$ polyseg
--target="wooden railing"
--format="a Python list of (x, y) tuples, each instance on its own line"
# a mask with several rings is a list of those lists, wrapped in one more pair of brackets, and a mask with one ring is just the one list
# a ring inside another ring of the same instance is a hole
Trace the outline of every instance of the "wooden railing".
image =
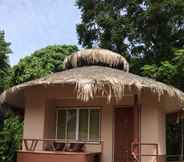
[[(158, 144), (154, 143), (132, 143), (131, 146), (131, 151), (133, 156), (135, 160), (139, 162), (141, 161), (141, 157), (156, 157), (156, 162), (159, 162), (158, 148)], [(142, 154), (142, 146), (151, 146), (155, 148), (155, 154)], [(138, 153), (134, 151), (137, 149), (138, 151)]]
[[(22, 139), (22, 148), (20, 149), (27, 151), (35, 152), (35, 151), (39, 150), (39, 147), (41, 147), (41, 150), (44, 151), (49, 151), (44, 148), (46, 147), (45, 146), (49, 144), (51, 146), (51, 150), (50, 151), (56, 151), (56, 149), (54, 143), (63, 143), (67, 144), (74, 143), (81, 143), (85, 145), (99, 145), (100, 147), (100, 151), (98, 152), (103, 152), (104, 141), (97, 141), (99, 142), (93, 141), (71, 141), (73, 140), (68, 141), (56, 139)], [(141, 157), (156, 157), (156, 162), (159, 162), (158, 148), (158, 144), (152, 143), (132, 143), (131, 146), (131, 150), (132, 156), (133, 156), (135, 161), (139, 162), (141, 161)], [(155, 154), (145, 154), (141, 152), (142, 146), (150, 146), (154, 147), (155, 151)], [(134, 150), (138, 150), (137, 152)]]
[(51, 139), (22, 139), (22, 147), (21, 145), (20, 150), (31, 151), (36, 151), (40, 149), (39, 147), (41, 147), (41, 150), (46, 151), (45, 146), (48, 145), (50, 146), (50, 151), (56, 151), (56, 147), (55, 147), (54, 143), (62, 143), (67, 144), (76, 143), (80, 143), (86, 145), (99, 145), (100, 147), (100, 152), (103, 152), (103, 141), (81, 141), (71, 140), (65, 141), (67, 140)]

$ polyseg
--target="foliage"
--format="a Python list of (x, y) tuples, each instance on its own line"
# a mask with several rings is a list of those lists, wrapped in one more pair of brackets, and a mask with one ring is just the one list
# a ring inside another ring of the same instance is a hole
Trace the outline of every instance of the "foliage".
[(177, 64), (177, 70), (176, 68), (177, 75), (176, 73), (176, 77), (175, 81), (176, 80), (174, 85), (180, 89), (184, 91), (184, 83), (183, 85), (184, 77), (184, 48), (180, 48), (182, 49), (176, 49), (175, 52), (175, 58), (173, 60), (175, 64), (176, 66)]
[(10, 66), (8, 61), (9, 55), (11, 52), (10, 47), (9, 49), (10, 43), (6, 42), (5, 39), (5, 35), (3, 31), (0, 31), (0, 93), (6, 88), (9, 77), (10, 71)]
[(63, 68), (63, 61), (65, 57), (78, 50), (79, 49), (75, 46), (69, 45), (52, 45), (54, 46), (49, 46), (47, 47), (34, 52), (34, 53), (29, 56), (24, 57), (26, 58), (21, 59), (19, 63), (13, 67), (12, 72), (11, 80), (10, 81), (10, 86), (15, 85), (28, 81), (45, 76), (46, 75), (55, 72), (61, 71)]
[(143, 66), (142, 70), (142, 74), (145, 76), (155, 79), (157, 78), (157, 73), (158, 67), (154, 64), (152, 65), (147, 65)]
[(79, 43), (85, 47), (90, 48), (94, 46), (98, 46), (104, 48), (110, 49), (129, 56), (130, 57), (135, 56), (141, 58), (143, 58), (142, 61), (147, 64), (157, 64), (173, 57), (173, 48), (181, 48), (184, 43), (184, 0), (156, 0), (158, 1), (150, 0), (82, 0), (77, 0), (77, 5), (80, 10), (82, 14), (81, 19), (81, 23), (77, 25), (77, 31), (79, 39)]
[(174, 58), (171, 60), (161, 62), (159, 65), (151, 64), (153, 65), (145, 65), (141, 68), (143, 77), (144, 76), (147, 76), (151, 78), (155, 79), (174, 86), (184, 91), (184, 86), (183, 82), (184, 78), (184, 49), (183, 48), (179, 49), (176, 49), (174, 53)]
[(104, 0), (77, 0), (76, 3), (82, 14), (81, 19), (81, 23), (77, 25), (77, 31), (79, 39), (79, 43), (88, 48), (96, 46), (113, 50), (123, 54), (129, 59), (131, 72), (158, 80), (177, 87), (184, 91), (184, 85), (182, 84), (184, 77), (184, 50), (182, 49), (184, 45), (184, 0), (161, 0), (157, 1), (149, 0), (118, 0), (114, 1)]
[(156, 64), (150, 65), (144, 65), (142, 69), (142, 72), (143, 76), (146, 76), (168, 84), (174, 84), (176, 73), (176, 67), (178, 66), (174, 65), (168, 61), (163, 61), (165, 62), (161, 62), (160, 66), (154, 65)]
[(12, 114), (7, 114), (4, 122), (4, 126), (2, 130), (0, 132), (0, 161), (3, 162), (15, 162), (16, 160), (16, 150), (20, 147), (22, 134), (22, 129), (23, 125), (19, 118), (16, 116)]

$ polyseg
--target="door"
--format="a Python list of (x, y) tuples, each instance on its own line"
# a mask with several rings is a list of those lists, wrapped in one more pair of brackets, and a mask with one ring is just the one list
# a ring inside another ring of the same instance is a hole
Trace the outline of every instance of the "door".
[(114, 156), (114, 162), (132, 162), (134, 161), (131, 155), (131, 143), (133, 142), (134, 134), (134, 109), (132, 108), (116, 108), (115, 111), (115, 135)]

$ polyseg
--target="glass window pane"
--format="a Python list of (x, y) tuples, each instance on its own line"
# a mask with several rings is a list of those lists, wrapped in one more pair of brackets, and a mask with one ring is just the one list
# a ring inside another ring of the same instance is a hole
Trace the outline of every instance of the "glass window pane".
[[(60, 110), (58, 111), (57, 130), (57, 138), (60, 139), (66, 139), (64, 138), (71, 139), (76, 139), (76, 131), (78, 131), (78, 139), (83, 141), (87, 141), (89, 136), (89, 140), (92, 141), (96, 141), (100, 140), (100, 111), (96, 109), (80, 109), (79, 112), (79, 119), (77, 119), (77, 110), (75, 109), (72, 109), (68, 110)], [(79, 124), (77, 128), (76, 126), (76, 122), (80, 122), (77, 124)], [(75, 129), (79, 128), (78, 129), (78, 130)], [(89, 125), (89, 129), (88, 127)]]
[(100, 114), (99, 110), (95, 110), (91, 109), (90, 112), (90, 141), (98, 141), (100, 137), (100, 130), (99, 132), (100, 128)]
[(76, 110), (67, 110), (67, 139), (75, 139), (76, 137)]
[(57, 138), (60, 139), (64, 139), (65, 138), (66, 124), (66, 111), (64, 110), (60, 110), (59, 112), (58, 110), (58, 114), (57, 129)]
[(86, 109), (80, 109), (79, 114), (79, 140), (84, 140), (85, 142), (88, 138), (88, 110)]

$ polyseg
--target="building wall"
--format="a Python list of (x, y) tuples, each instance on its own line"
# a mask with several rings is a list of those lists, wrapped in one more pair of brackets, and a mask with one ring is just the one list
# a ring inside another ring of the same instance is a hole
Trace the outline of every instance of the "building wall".
[[(165, 156), (166, 152), (166, 148), (165, 129), (165, 113), (162, 111), (163, 109), (160, 105), (156, 97), (152, 96), (153, 97), (148, 97), (144, 96), (145, 100), (143, 101), (142, 102), (141, 124), (141, 143), (149, 143), (158, 144), (158, 153), (160, 157), (161, 157)], [(146, 154), (155, 155), (156, 153), (156, 147), (152, 145), (144, 145), (146, 146), (142, 146), (142, 154)], [(142, 162), (156, 162), (156, 157), (152, 156), (153, 157), (142, 157)], [(162, 160), (163, 162), (163, 157)]]
[[(30, 89), (26, 91), (26, 108), (25, 112), (24, 133), (24, 138), (55, 138), (56, 118), (56, 107), (67, 107), (74, 106), (78, 107), (83, 106), (93, 106), (100, 107), (102, 111), (101, 130), (101, 139), (104, 143), (103, 148), (103, 157), (102, 155), (103, 162), (113, 162), (113, 109), (116, 107), (131, 106), (134, 104), (133, 97), (131, 96), (124, 97), (121, 102), (116, 103), (114, 100), (109, 105), (104, 98), (97, 98), (92, 101), (85, 103), (75, 99), (75, 94), (70, 90), (74, 87), (65, 87), (67, 88), (59, 87), (51, 87), (46, 92), (44, 88), (38, 89)], [(159, 155), (165, 155), (165, 116), (160, 105), (157, 101), (157, 99), (149, 96), (144, 96), (145, 100), (141, 102), (142, 106), (141, 123), (141, 142), (146, 143), (157, 143), (159, 146)], [(86, 150), (93, 151), (98, 151), (102, 148), (98, 145), (88, 145)], [(156, 149), (146, 147), (142, 148), (142, 153), (149, 153), (154, 154)], [(142, 162), (156, 162), (154, 157), (150, 157), (148, 158), (142, 158)]]
[[(84, 107), (84, 108), (93, 106), (101, 109), (101, 137), (102, 145), (96, 144), (97, 145), (92, 145), (88, 144), (86, 148), (87, 151), (94, 151), (92, 152), (104, 150), (103, 151), (103, 155), (102, 156), (103, 162), (112, 162), (113, 160), (113, 108), (118, 107), (117, 105), (119, 105), (119, 107), (128, 106), (132, 106), (133, 104), (133, 98), (132, 96), (124, 97), (122, 101), (118, 103), (117, 104), (114, 100), (112, 103), (107, 103), (105, 98), (97, 98), (92, 101), (85, 103), (78, 100), (74, 97), (59, 96), (60, 94), (56, 91), (61, 91), (57, 88), (49, 92), (49, 96), (48, 97), (52, 102), (50, 100), (50, 106), (48, 110), (48, 115), (49, 113), (49, 109), (52, 110), (56, 111), (57, 109), (56, 107), (60, 108), (59, 109), (68, 107), (66, 108), (80, 107), (80, 108)], [(50, 117), (50, 115), (49, 115), (46, 125), (50, 125), (50, 123), (54, 123), (54, 121), (56, 125), (55, 118)], [(51, 133), (55, 132), (49, 126), (45, 126), (48, 128), (47, 131), (49, 130), (48, 134), (52, 134), (52, 136), (56, 136)], [(55, 100), (53, 102), (52, 97), (54, 96)], [(56, 126), (53, 125), (55, 129)], [(46, 137), (49, 138), (51, 137)]]
[[(46, 105), (46, 97), (44, 91), (44, 89), (40, 87), (41, 88), (36, 87), (38, 88), (27, 89), (27, 90), (25, 93), (26, 102), (25, 111), (24, 124), (23, 137), (27, 139), (32, 139), (37, 138), (35, 139), (43, 138), (44, 136), (45, 117)], [(41, 143), (39, 146), (39, 149), (43, 148), (42, 147)]]
[[(97, 99), (93, 102), (83, 103), (74, 99), (62, 99), (64, 100), (59, 100), (55, 101), (54, 105), (60, 108), (72, 107), (76, 107), (85, 108), (93, 106), (101, 109), (101, 115), (102, 113), (101, 120), (101, 138), (103, 146), (98, 144), (94, 145), (95, 144), (91, 145), (89, 143), (86, 147), (86, 150), (89, 151), (94, 151), (92, 152), (101, 151), (103, 148), (103, 157), (102, 157), (105, 162), (112, 162), (112, 114), (112, 105), (106, 104), (105, 105), (105, 101), (101, 99)], [(53, 119), (49, 118), (51, 119), (47, 121), (49, 123)], [(103, 144), (103, 141), (105, 141), (108, 140), (108, 142), (104, 142)]]

